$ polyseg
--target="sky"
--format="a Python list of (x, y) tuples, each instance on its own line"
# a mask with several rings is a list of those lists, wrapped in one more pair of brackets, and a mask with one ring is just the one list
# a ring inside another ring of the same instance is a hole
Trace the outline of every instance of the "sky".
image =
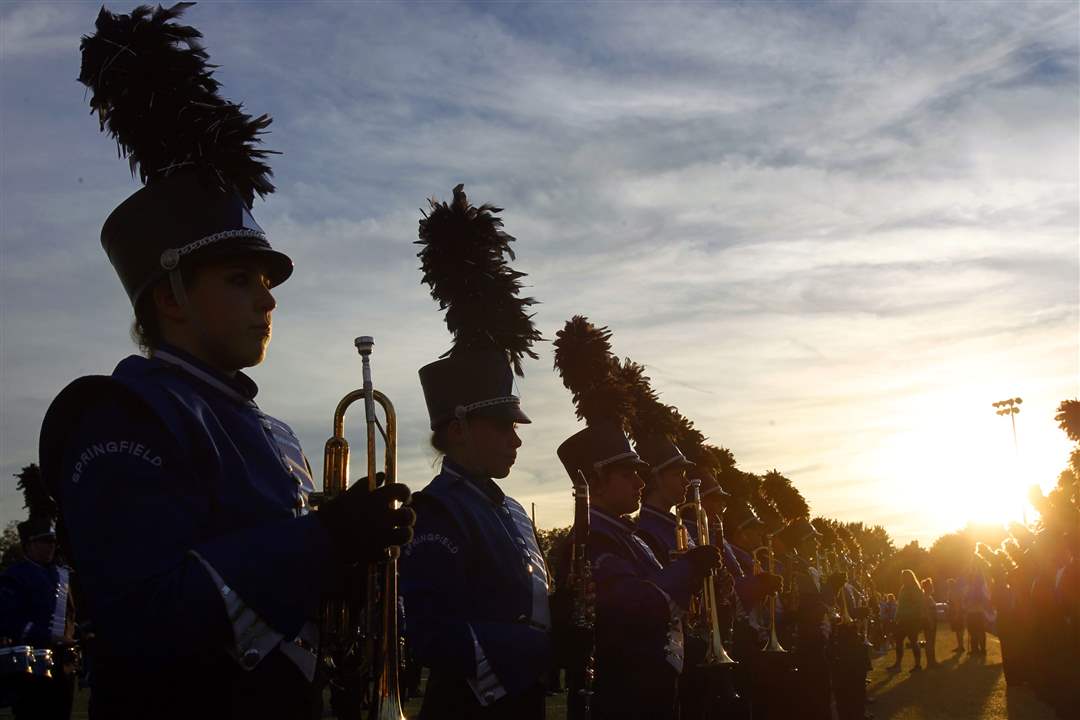
[[(749, 472), (782, 471), (804, 493), (815, 515), (884, 525), (898, 543), (931, 541), (972, 521), (1019, 516), (1027, 484), (1053, 485), (1070, 447), (1052, 419), (1059, 401), (1080, 395), (1080, 13), (1075, 2), (661, 3), (513, 3), (203, 2), (188, 10), (185, 21), (201, 29), (225, 96), (275, 120), (267, 137), (278, 191), (253, 209), (273, 245), (295, 259), (295, 275), (275, 292), (274, 336), (267, 361), (249, 372), (260, 385), (259, 405), (296, 429), (319, 477), (334, 405), (362, 381), (353, 337), (374, 335), (373, 378), (398, 408), (400, 479), (418, 490), (434, 475), (427, 420), (416, 371), (450, 347), (442, 316), (420, 281), (415, 242), (420, 209), (462, 182), (471, 200), (500, 205), (546, 339), (576, 313), (612, 329), (614, 352), (646, 365), (656, 389)], [(137, 187), (113, 142), (99, 131), (78, 76), (80, 35), (92, 32), (99, 3), (0, 2), (0, 525), (24, 517), (12, 472), (36, 459), (39, 424), (52, 397), (77, 375), (107, 373), (135, 348), (128, 336), (132, 311), (97, 239), (105, 216)], [(534, 511), (541, 528), (572, 522), (570, 485), (554, 451), (580, 425), (552, 367), (552, 346), (542, 342), (519, 384), (531, 423), (505, 489)], [(994, 415), (992, 401), (1022, 396), (1015, 447), (1008, 419)], [(359, 446), (363, 413), (353, 412), (345, 424)]]

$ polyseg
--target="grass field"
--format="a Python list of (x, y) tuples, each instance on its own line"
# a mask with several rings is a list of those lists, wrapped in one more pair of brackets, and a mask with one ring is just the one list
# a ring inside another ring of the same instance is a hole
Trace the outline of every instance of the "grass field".
[(919, 673), (911, 673), (914, 662), (910, 649), (906, 650), (901, 672), (889, 672), (886, 668), (895, 661), (894, 650), (875, 660), (870, 677), (869, 693), (875, 702), (868, 708), (877, 720), (1055, 720), (1056, 715), (1025, 687), (1007, 688), (1002, 671), (1000, 644), (994, 635), (987, 635), (987, 654), (983, 657), (954, 653), (955, 636), (946, 625), (941, 625), (937, 634), (936, 651), (939, 667), (929, 670), (925, 668)]
[[(909, 672), (914, 663), (910, 650), (905, 652), (902, 672), (890, 672), (886, 669), (894, 660), (893, 650), (875, 660), (870, 677), (870, 696), (874, 701), (869, 710), (877, 720), (1058, 720), (1053, 712), (1038, 700), (1025, 688), (1007, 688), (1002, 672), (1000, 646), (996, 637), (988, 635), (986, 657), (953, 654), (954, 635), (943, 625), (937, 635), (937, 656), (940, 664), (938, 668), (913, 674)], [(547, 719), (562, 720), (566, 717), (565, 702), (562, 696), (549, 697)], [(86, 691), (79, 693), (73, 718), (81, 720), (85, 717)], [(418, 699), (406, 705), (406, 716), (416, 718), (420, 704)], [(0, 720), (11, 718), (10, 710), (0, 708)]]

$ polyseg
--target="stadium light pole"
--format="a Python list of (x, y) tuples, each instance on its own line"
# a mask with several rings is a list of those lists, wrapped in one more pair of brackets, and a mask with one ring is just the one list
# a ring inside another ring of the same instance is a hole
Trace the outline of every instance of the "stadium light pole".
[[(1016, 460), (1016, 473), (1020, 475), (1018, 443), (1016, 428), (1016, 416), (1020, 411), (1023, 400), (1019, 397), (1009, 399), (1003, 400), (992, 403), (997, 415), (1002, 416), (1006, 416), (1010, 417), (1013, 438), (1014, 442), (1014, 452)], [(1026, 500), (1022, 508), (1024, 526), (1027, 525)]]

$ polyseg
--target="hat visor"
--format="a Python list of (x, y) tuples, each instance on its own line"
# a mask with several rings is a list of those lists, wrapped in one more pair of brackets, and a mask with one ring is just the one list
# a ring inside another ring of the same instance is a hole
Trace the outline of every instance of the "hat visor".
[(210, 246), (192, 255), (192, 259), (199, 263), (219, 261), (238, 258), (253, 258), (258, 260), (263, 266), (272, 288), (284, 283), (291, 275), (294, 267), (291, 258), (283, 253), (272, 249), (264, 244), (230, 243), (222, 243), (218, 247)]
[(648, 463), (642, 460), (639, 456), (635, 455), (635, 456), (622, 459), (610, 464), (610, 467), (619, 466), (630, 466), (636, 468), (647, 468), (649, 467)]
[(476, 409), (468, 414), (475, 417), (485, 417), (500, 420), (507, 420), (521, 424), (531, 424), (531, 420), (522, 410), (518, 402), (508, 402)]

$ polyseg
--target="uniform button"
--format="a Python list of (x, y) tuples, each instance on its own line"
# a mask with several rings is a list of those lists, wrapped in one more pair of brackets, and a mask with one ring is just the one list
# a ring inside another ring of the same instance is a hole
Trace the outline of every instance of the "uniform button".
[(244, 652), (241, 658), (241, 664), (247, 669), (253, 669), (259, 662), (261, 655), (257, 649), (251, 648)]

